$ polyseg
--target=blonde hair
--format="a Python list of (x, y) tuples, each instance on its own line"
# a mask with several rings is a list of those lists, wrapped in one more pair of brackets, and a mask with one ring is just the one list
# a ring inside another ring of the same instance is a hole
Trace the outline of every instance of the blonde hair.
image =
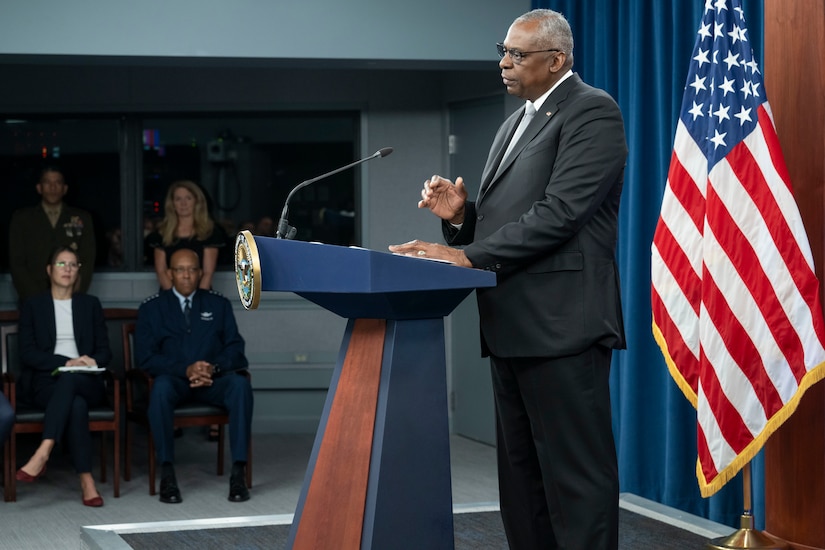
[(208, 213), (205, 195), (197, 184), (189, 180), (180, 180), (172, 183), (169, 187), (165, 201), (165, 216), (159, 224), (157, 229), (161, 236), (164, 246), (169, 246), (177, 240), (175, 234), (178, 223), (178, 217), (174, 207), (174, 194), (177, 189), (183, 188), (189, 191), (195, 198), (195, 204), (193, 216), (195, 236), (199, 240), (204, 240), (213, 233), (214, 223)]

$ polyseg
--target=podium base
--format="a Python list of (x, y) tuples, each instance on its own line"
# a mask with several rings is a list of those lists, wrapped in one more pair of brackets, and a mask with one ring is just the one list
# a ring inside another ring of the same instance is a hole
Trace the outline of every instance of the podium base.
[(785, 543), (775, 539), (757, 530), (753, 530), (753, 516), (749, 514), (742, 514), (740, 522), (740, 528), (731, 535), (711, 540), (706, 546), (707, 549), (716, 550), (747, 549), (778, 550), (788, 550), (791, 548)]
[(455, 550), (452, 503), (444, 330), (443, 318), (406, 320), (350, 319), (343, 339), (341, 353), (331, 380), (326, 402), (286, 547), (292, 550), (333, 549), (337, 550), (402, 549)]

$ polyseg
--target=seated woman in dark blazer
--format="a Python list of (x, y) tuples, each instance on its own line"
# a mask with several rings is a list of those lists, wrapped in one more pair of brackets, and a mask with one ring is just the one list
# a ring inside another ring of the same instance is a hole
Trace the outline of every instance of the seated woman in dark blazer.
[(47, 462), (57, 440), (65, 436), (75, 470), (79, 474), (83, 504), (87, 506), (102, 506), (103, 502), (91, 474), (91, 435), (89, 431), (89, 408), (104, 403), (106, 398), (103, 380), (99, 374), (68, 372), (52, 375), (58, 366), (92, 366), (105, 367), (112, 358), (101, 304), (96, 297), (76, 292), (79, 285), (79, 260), (75, 252), (67, 247), (60, 247), (52, 254), (46, 270), (50, 280), (50, 291), (32, 297), (23, 303), (20, 316), (19, 333), (20, 354), (24, 375), (21, 379), (22, 388), (34, 405), (45, 409), (44, 431), (41, 444), (30, 459), (16, 474), (16, 479), (25, 482), (33, 482), (45, 473)]

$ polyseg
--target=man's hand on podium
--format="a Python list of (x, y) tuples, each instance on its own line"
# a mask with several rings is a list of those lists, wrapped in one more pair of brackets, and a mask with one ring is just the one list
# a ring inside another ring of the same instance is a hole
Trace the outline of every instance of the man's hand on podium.
[(447, 261), (462, 267), (473, 267), (463, 251), (444, 245), (417, 240), (413, 240), (403, 244), (397, 245), (390, 245), (389, 250), (394, 253), (402, 255), (434, 260), (438, 260)]

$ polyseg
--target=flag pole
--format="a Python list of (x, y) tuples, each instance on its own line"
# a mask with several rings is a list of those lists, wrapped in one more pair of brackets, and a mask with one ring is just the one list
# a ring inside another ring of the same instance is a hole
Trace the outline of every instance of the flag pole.
[(705, 547), (712, 550), (752, 549), (771, 550), (790, 550), (789, 546), (785, 543), (754, 529), (754, 522), (752, 512), (751, 479), (751, 466), (749, 461), (743, 468), (743, 479), (744, 511), (740, 518), (740, 528), (729, 536), (712, 539)]

